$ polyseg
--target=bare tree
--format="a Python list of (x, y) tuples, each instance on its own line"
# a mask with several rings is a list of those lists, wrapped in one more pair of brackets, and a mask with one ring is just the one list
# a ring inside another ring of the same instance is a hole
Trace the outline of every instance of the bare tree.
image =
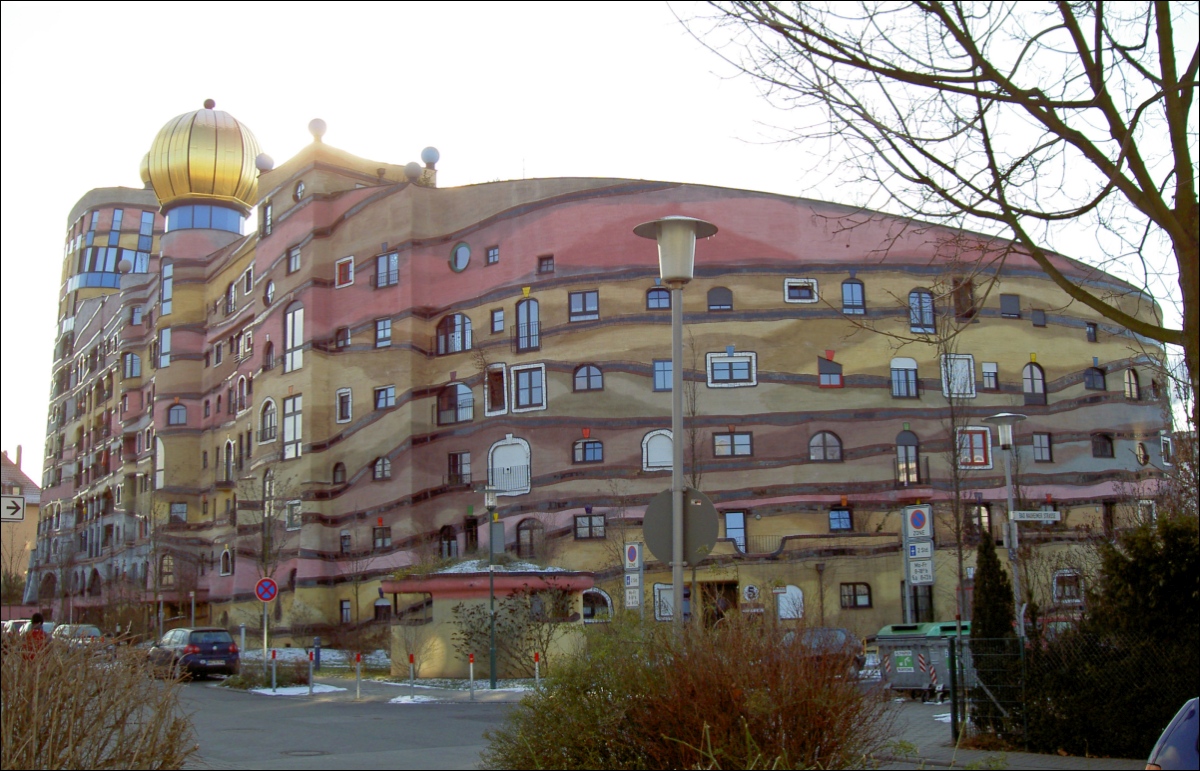
[[(1030, 4), (926, 1), (882, 4), (859, 2), (713, 2), (713, 15), (685, 22), (699, 41), (762, 84), (769, 97), (806, 117), (793, 134), (854, 171), (885, 204), (927, 221), (971, 227), (1014, 240), (1066, 294), (1117, 324), (1157, 342), (1182, 346), (1192, 396), (1198, 383), (1200, 251), (1200, 218), (1196, 182), (1197, 116), (1194, 106), (1200, 50), (1195, 44), (1196, 4), (1162, 2)], [(1133, 277), (1139, 289), (1124, 289), (1069, 267), (1044, 247), (1056, 239), (1095, 238), (1095, 252)], [(1182, 328), (1170, 328), (1151, 301), (1155, 291), (1176, 293), (1182, 304)], [(1200, 423), (1193, 398), (1192, 423)]]
[[(685, 465), (688, 485), (700, 491), (703, 475), (703, 453), (702, 438), (698, 423), (699, 408), (700, 381), (694, 378), (684, 378), (682, 395), (685, 426)], [(690, 327), (687, 331), (687, 345), (690, 357), (690, 368), (693, 373), (706, 372), (706, 367), (702, 364), (693, 333)]]

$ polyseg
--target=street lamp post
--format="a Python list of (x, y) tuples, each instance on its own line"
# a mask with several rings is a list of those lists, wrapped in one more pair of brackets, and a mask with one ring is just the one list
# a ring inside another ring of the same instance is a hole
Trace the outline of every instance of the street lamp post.
[(497, 687), (496, 626), (494, 579), (495, 562), (494, 564), (496, 534), (498, 529), (503, 534), (502, 527), (496, 527), (499, 523), (496, 513), (497, 505), (497, 488), (490, 485), (484, 488), (485, 500), (485, 507), (488, 513), (489, 533), (489, 563), (488, 567), (489, 577), (490, 629), (489, 670), (490, 689), (494, 691)]
[(1018, 546), (1017, 538), (1018, 530), (1017, 522), (1014, 518), (1014, 490), (1012, 478), (1012, 462), (1015, 449), (1013, 438), (1013, 427), (1018, 423), (1027, 419), (1027, 415), (1012, 413), (1000, 413), (983, 419), (984, 421), (996, 426), (1000, 445), (1004, 453), (1004, 459), (1007, 505), (1008, 550), (1014, 599), (1014, 610), (1016, 629), (1018, 638), (1023, 640), (1025, 636), (1024, 625), (1024, 608), (1021, 599)]
[(682, 419), (682, 321), (682, 289), (694, 276), (695, 239), (708, 237), (717, 233), (717, 226), (704, 221), (684, 216), (669, 216), (664, 218), (641, 224), (634, 229), (635, 236), (656, 239), (658, 246), (661, 280), (671, 291), (672, 363), (672, 553), (671, 557), (673, 596), (672, 618), (677, 630), (683, 627), (684, 537)]

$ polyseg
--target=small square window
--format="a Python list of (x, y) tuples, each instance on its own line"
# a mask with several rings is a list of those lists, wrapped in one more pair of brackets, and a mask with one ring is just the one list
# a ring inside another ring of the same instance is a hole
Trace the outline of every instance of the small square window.
[(574, 517), (575, 529), (575, 539), (580, 540), (603, 539), (606, 537), (605, 520), (605, 514), (587, 514)]
[(349, 327), (341, 327), (337, 329), (335, 336), (335, 345), (337, 349), (348, 347), (351, 343), (351, 333)]
[(375, 323), (375, 347), (379, 348), (391, 346), (392, 324), (391, 318), (385, 319), (377, 319)]
[(713, 439), (714, 457), (752, 456), (752, 434), (748, 432), (735, 432), (733, 433), (715, 433)]
[(1115, 456), (1113, 436), (1107, 434), (1095, 434), (1091, 436), (1092, 452), (1094, 458), (1114, 458)]
[(375, 409), (379, 410), (391, 408), (395, 406), (395, 387), (391, 385), (374, 389), (375, 403)]
[(853, 531), (852, 514), (850, 508), (832, 508), (829, 512), (829, 526), (831, 532), (848, 531)]
[(599, 319), (598, 304), (598, 291), (592, 290), (581, 292), (569, 292), (569, 318), (571, 322), (594, 320)]
[(391, 527), (375, 527), (373, 530), (373, 548), (378, 550), (390, 548), (392, 543), (391, 532)]
[(588, 439), (575, 442), (573, 449), (573, 463), (598, 463), (603, 462), (603, 445), (601, 441)]
[(505, 325), (505, 316), (504, 309), (493, 309), (490, 314), (491, 322), (490, 330), (492, 334), (503, 334)]
[(784, 301), (790, 303), (814, 303), (819, 301), (817, 280), (813, 279), (806, 279), (790, 278), (784, 280)]
[(841, 583), (840, 588), (840, 603), (842, 609), (864, 609), (872, 607), (872, 602), (870, 585), (866, 583)]
[(538, 257), (538, 273), (543, 274), (553, 273), (555, 269), (554, 256), (550, 255)]
[(335, 288), (342, 288), (354, 284), (354, 257), (348, 257), (340, 260), (335, 264)]
[(672, 364), (671, 360), (653, 360), (653, 390), (658, 391), (670, 391), (672, 388)]
[(485, 265), (493, 265), (499, 263), (500, 253), (499, 246), (491, 246), (486, 248), (486, 256)]

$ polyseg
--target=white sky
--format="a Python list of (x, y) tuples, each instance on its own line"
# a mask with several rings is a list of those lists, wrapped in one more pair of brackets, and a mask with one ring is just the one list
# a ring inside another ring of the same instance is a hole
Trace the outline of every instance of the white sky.
[(92, 187), (140, 186), (139, 163), (163, 123), (211, 98), (253, 131), (264, 151), (281, 163), (311, 140), (306, 124), (316, 116), (328, 122), (325, 142), (365, 158), (400, 164), (413, 161), (427, 144), (440, 149), (440, 187), (525, 177), (606, 176), (691, 182), (851, 202), (854, 186), (812, 173), (813, 160), (824, 148), (774, 144), (771, 126), (800, 123), (765, 104), (754, 82), (731, 78), (727, 67), (687, 35), (665, 4), (353, 3), (23, 3), (5, 2), (0, 11), (0, 78), (3, 83), (0, 251), (3, 365), (0, 369), (0, 445), (12, 455), (23, 444), (26, 473), (39, 482), (64, 234), (69, 209)]

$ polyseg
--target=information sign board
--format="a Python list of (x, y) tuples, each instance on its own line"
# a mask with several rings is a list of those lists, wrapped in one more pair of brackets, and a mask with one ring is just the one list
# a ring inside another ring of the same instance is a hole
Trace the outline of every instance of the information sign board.
[(625, 608), (638, 608), (641, 604), (641, 588), (626, 588), (625, 593)]
[(1056, 511), (1046, 510), (1015, 510), (1011, 512), (1011, 519), (1018, 522), (1055, 522), (1060, 521), (1061, 517), (1060, 513)]
[(914, 658), (912, 650), (896, 650), (893, 654), (893, 659), (897, 673), (912, 673), (915, 671), (914, 662)]
[(931, 559), (933, 556), (933, 542), (930, 540), (919, 540), (917, 541), (911, 541), (908, 546), (908, 555), (910, 559)]
[(916, 586), (932, 585), (934, 581), (933, 563), (932, 559), (914, 559), (909, 561), (909, 585)]

